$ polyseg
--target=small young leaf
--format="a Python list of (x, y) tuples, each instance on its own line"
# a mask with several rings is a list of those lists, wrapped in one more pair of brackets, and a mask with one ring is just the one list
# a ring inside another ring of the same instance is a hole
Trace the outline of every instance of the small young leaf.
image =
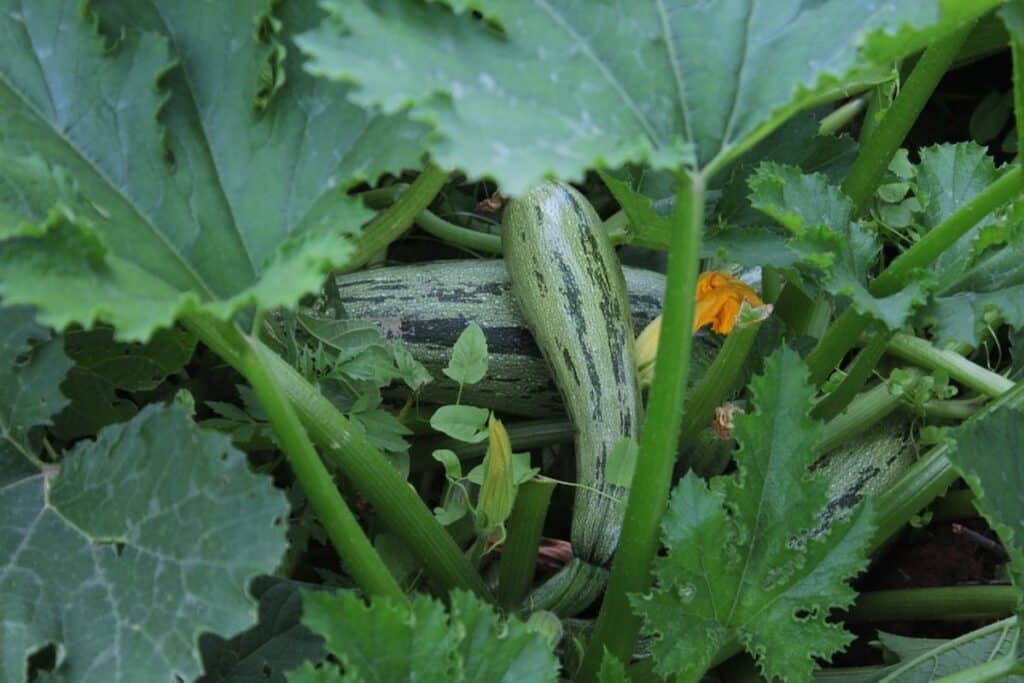
[(440, 449), (432, 451), (432, 457), (443, 465), (447, 479), (452, 480), (457, 480), (462, 479), (461, 461), (453, 451), (448, 449)]
[(428, 370), (418, 361), (412, 355), (404, 345), (397, 342), (392, 345), (392, 355), (401, 380), (413, 391), (418, 391), (424, 386), (433, 380)]
[(486, 409), (461, 405), (447, 405), (437, 409), (430, 419), (430, 424), (432, 428), (458, 440), (470, 443), (479, 443), (487, 438), (485, 424), (491, 412)]
[(607, 481), (613, 485), (628, 488), (631, 483), (639, 451), (639, 447), (634, 439), (626, 437), (615, 444), (605, 463), (605, 473)]
[(474, 384), (480, 381), (486, 373), (488, 366), (488, 347), (483, 331), (477, 323), (471, 323), (460, 335), (453, 348), (452, 355), (447, 367), (443, 369), (444, 374), (459, 384)]

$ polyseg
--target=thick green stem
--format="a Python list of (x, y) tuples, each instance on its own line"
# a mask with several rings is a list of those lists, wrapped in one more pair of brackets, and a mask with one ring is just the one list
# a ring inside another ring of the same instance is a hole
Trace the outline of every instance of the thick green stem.
[(997, 619), (1012, 615), (1017, 605), (1019, 593), (1016, 587), (1009, 585), (991, 585), (987, 586), (958, 586), (888, 590), (870, 592), (859, 595), (846, 620), (850, 623), (858, 623), (888, 621), (959, 621), (981, 619)]
[(909, 249), (896, 258), (870, 285), (871, 292), (877, 296), (888, 296), (902, 289), (912, 278), (915, 270), (926, 266), (957, 241), (987, 215), (1018, 197), (1024, 189), (1024, 173), (1020, 166), (1016, 166), (961, 207), (946, 220), (925, 234)]
[(251, 384), (267, 415), (294, 474), (337, 552), (346, 570), (368, 595), (388, 597), (399, 603), (405, 602), (406, 598), (401, 588), (381, 559), (337, 489), (331, 476), (317, 454), (292, 405), (277, 385), (255, 348), (251, 345), (241, 353), (241, 371)]
[(579, 675), (581, 681), (595, 681), (605, 649), (625, 663), (630, 659), (641, 623), (630, 607), (628, 594), (645, 591), (649, 587), (651, 562), (659, 546), (658, 525), (666, 507), (681, 426), (685, 390), (689, 368), (695, 300), (704, 209), (704, 180), (699, 174), (681, 179), (675, 210), (666, 281), (662, 329), (656, 358), (654, 375), (636, 468), (628, 500), (619, 544), (594, 634), (587, 647)]
[[(885, 383), (881, 383), (871, 389), (860, 394), (850, 403), (846, 410), (829, 421), (824, 427), (822, 439), (815, 447), (815, 451), (820, 454), (826, 454), (891, 414), (899, 407), (902, 399), (892, 394)], [(915, 374), (920, 378), (920, 373)]]
[(540, 540), (551, 496), (556, 484), (553, 480), (539, 478), (524, 483), (519, 487), (512, 513), (507, 523), (508, 533), (502, 552), (499, 568), (499, 580), (497, 594), (499, 603), (505, 610), (512, 610), (521, 604), (532, 583), (535, 571)]
[(860, 335), (870, 322), (870, 318), (857, 313), (852, 307), (848, 307), (835, 321), (806, 358), (812, 382), (816, 385), (822, 384), (829, 376), (845, 355), (855, 344)]
[(918, 414), (930, 419), (960, 421), (967, 419), (984, 405), (984, 399), (977, 398), (969, 399), (939, 400), (929, 401), (917, 409)]
[(974, 363), (955, 352), (938, 349), (927, 341), (908, 334), (898, 333), (890, 338), (886, 348), (887, 352), (926, 369), (944, 372), (952, 379), (975, 391), (989, 397), (996, 397), (1004, 393), (1015, 385), (1012, 381)]
[(759, 320), (741, 327), (737, 325), (731, 332), (709, 368), (694, 389), (686, 403), (686, 408), (679, 440), (680, 452), (685, 453), (691, 446), (699, 431), (711, 423), (716, 408), (720, 406), (725, 397), (733, 391), (740, 379), (744, 364), (761, 326), (761, 321)]
[(428, 206), (447, 181), (448, 174), (436, 166), (427, 165), (412, 184), (398, 197), (397, 201), (370, 221), (354, 240), (357, 251), (342, 271), (349, 272), (357, 270), (366, 264), (379, 252), (384, 249), (404, 233), (412, 224), (417, 215)]
[(860, 214), (880, 184), (884, 174), (895, 153), (920, 114), (939, 81), (952, 63), (973, 26), (973, 23), (951, 33), (932, 44), (922, 55), (882, 120), (859, 152), (856, 160), (842, 186), (844, 193), (852, 200), (856, 215)]
[(859, 352), (855, 360), (849, 366), (846, 377), (841, 381), (840, 385), (816, 404), (811, 413), (815, 418), (827, 420), (841, 413), (853, 399), (871, 376), (878, 362), (884, 354), (889, 333), (879, 332), (874, 336), (866, 347)]
[[(311, 438), (372, 505), (386, 527), (404, 541), (426, 572), (437, 584), (446, 588), (464, 588), (485, 597), (490, 596), (487, 587), (451, 537), (437, 521), (420, 498), (379, 450), (357, 429), (314, 387), (282, 359), (254, 339), (253, 345), (278, 386), (291, 402)], [(249, 346), (234, 326), (203, 316), (191, 316), (185, 321), (202, 341), (236, 369), (244, 373), (243, 355)]]
[[(934, 500), (945, 493), (958, 476), (947, 456), (953, 446), (947, 442), (932, 449), (907, 470), (894, 484), (876, 497), (874, 502), (877, 526), (871, 550), (877, 549), (881, 545)], [(1006, 407), (1017, 409), (1024, 405), (1024, 382), (1021, 382), (976, 413), (967, 421), (980, 420), (994, 412)]]
[(445, 242), (478, 252), (493, 255), (501, 254), (501, 236), (474, 230), (453, 224), (441, 218), (425, 208), (416, 218), (416, 222), (424, 231)]

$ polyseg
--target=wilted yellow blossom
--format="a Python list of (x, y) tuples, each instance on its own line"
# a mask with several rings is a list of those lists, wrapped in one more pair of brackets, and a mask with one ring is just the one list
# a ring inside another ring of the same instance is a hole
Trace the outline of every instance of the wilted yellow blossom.
[(479, 494), (477, 511), (481, 528), (487, 530), (499, 527), (507, 520), (511, 513), (516, 491), (512, 466), (512, 453), (509, 437), (501, 421), (495, 418), (492, 413), (488, 423), (489, 437), (488, 449), (484, 462), (483, 482)]

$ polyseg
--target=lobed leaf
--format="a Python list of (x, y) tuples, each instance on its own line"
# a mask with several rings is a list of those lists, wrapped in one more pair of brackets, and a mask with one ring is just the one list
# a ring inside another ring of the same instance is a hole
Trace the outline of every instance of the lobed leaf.
[(203, 10), (168, 0), (152, 0), (123, 7), (101, 2), (106, 29), (118, 39), (111, 45), (95, 16), (58, 0), (1, 0), (0, 11), (0, 173), (0, 237), (9, 238), (0, 247), (0, 292), (8, 302), (38, 306), (40, 320), (59, 329), (75, 322), (87, 327), (100, 320), (116, 327), (118, 340), (144, 340), (185, 312), (202, 310), (225, 319), (244, 308), (288, 306), (319, 287), (327, 270), (342, 265), (353, 250), (346, 236), (371, 214), (344, 191), (355, 183), (419, 164), (421, 128), (400, 118), (370, 114), (345, 101), (345, 88), (310, 78), (289, 55), (293, 33), (307, 29), (318, 18), (313, 0), (276, 5), (269, 0), (203, 4)]
[(145, 344), (116, 342), (113, 338), (113, 329), (104, 327), (93, 330), (75, 330), (64, 334), (65, 350), (75, 362), (62, 386), (71, 403), (55, 417), (54, 432), (63, 439), (72, 439), (94, 434), (104, 426), (129, 419), (139, 411), (135, 401), (118, 393), (152, 391), (169, 375), (179, 372), (191, 358), (195, 350), (196, 338), (189, 332), (176, 328), (160, 330)]
[(859, 222), (853, 220), (853, 206), (849, 199), (822, 174), (803, 174), (799, 168), (764, 162), (750, 178), (750, 201), (754, 207), (787, 229), (792, 235), (789, 245), (803, 266), (801, 272), (810, 271), (810, 278), (834, 295), (848, 297), (857, 310), (878, 320), (891, 329), (898, 329), (908, 320), (915, 307), (924, 304), (928, 282), (923, 278), (909, 285), (901, 291), (888, 297), (876, 297), (869, 292), (868, 283), (882, 247), (875, 235)]
[(322, 592), (305, 593), (303, 622), (326, 639), (328, 648), (340, 663), (344, 679), (333, 665), (326, 664), (318, 670), (309, 665), (287, 676), (290, 683), (307, 683), (311, 681), (350, 680), (389, 683), (408, 681), (447, 683), (454, 681), (557, 681), (558, 663), (544, 637), (516, 619), (501, 619), (495, 609), (465, 591), (452, 592), (450, 613), (446, 613), (443, 603), (421, 594), (415, 596), (408, 605), (399, 605), (387, 600), (375, 600), (369, 606), (354, 592), (343, 591), (333, 594)]
[[(1024, 327), (1024, 265), (1019, 255), (1024, 246), (1024, 227), (1019, 210), (1002, 214), (989, 214), (941, 255), (929, 268), (940, 282), (933, 298), (919, 313), (919, 322), (932, 327), (939, 344), (960, 343), (975, 347), (988, 332), (989, 316), (997, 315), (1014, 330)], [(997, 169), (985, 148), (973, 143), (935, 145), (921, 151), (921, 161), (917, 170), (916, 195), (924, 207), (919, 221), (924, 232), (934, 228), (998, 179), (1004, 169)]]
[(752, 380), (755, 412), (737, 417), (733, 432), (741, 447), (736, 454), (738, 474), (715, 478), (709, 486), (691, 472), (677, 485), (662, 523), (662, 540), (669, 554), (656, 560), (654, 572), (657, 584), (651, 595), (632, 596), (633, 608), (645, 617), (645, 631), (658, 636), (653, 647), (657, 673), (695, 682), (711, 664), (717, 652), (735, 637), (754, 656), (764, 676), (809, 681), (817, 658), (827, 658), (847, 645), (853, 637), (828, 619), (829, 610), (850, 605), (855, 593), (844, 583), (863, 569), (873, 529), (870, 511), (861, 508), (823, 535), (813, 534), (828, 499), (828, 481), (809, 474), (822, 427), (808, 416), (814, 392), (798, 354), (784, 346), (766, 361), (764, 374)]
[(453, 12), (438, 4), (401, 0), (371, 4), (356, 0), (329, 0), (331, 17), (299, 40), (313, 73), (356, 84), (352, 101), (389, 112), (404, 111), (438, 131), (429, 141), (430, 154), (442, 164), (498, 179), (507, 195), (518, 195), (546, 176), (577, 180), (590, 167), (616, 168), (628, 162), (646, 162), (655, 167), (678, 168), (685, 164), (714, 171), (721, 168), (800, 109), (888, 77), (890, 63), (914, 51), (956, 23), (976, 17), (994, 5), (986, 0), (968, 7), (935, 0), (829, 0), (811, 5), (796, 0), (762, 4), (749, 0), (611, 2), (596, 4), (582, 1), (522, 3), (494, 0), (472, 3), (484, 18)]
[(274, 571), (286, 548), (283, 520), (289, 504), (268, 480), (249, 472), (244, 457), (223, 436), (199, 431), (179, 405), (146, 407), (131, 422), (104, 428), (94, 441), (83, 441), (65, 455), (58, 470), (12, 473), (4, 462), (0, 503), (0, 613), (4, 638), (0, 654), (0, 671), (5, 681), (27, 681), (27, 657), (50, 644), (56, 646), (56, 675), (67, 682), (150, 680), (155, 670), (192, 679), (200, 673), (197, 641), (203, 631), (232, 636), (255, 621), (254, 605), (246, 590), (253, 577)]

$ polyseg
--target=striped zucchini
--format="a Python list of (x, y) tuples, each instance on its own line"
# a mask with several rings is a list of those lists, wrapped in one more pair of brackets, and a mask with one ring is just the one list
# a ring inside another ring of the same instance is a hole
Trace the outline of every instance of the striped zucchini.
[(613, 500), (625, 497), (627, 489), (606, 482), (605, 463), (614, 446), (624, 437), (636, 437), (642, 422), (642, 400), (633, 355), (634, 336), (625, 281), (618, 260), (599, 219), (587, 200), (568, 185), (543, 183), (507, 206), (502, 225), (502, 244), (513, 293), (521, 313), (551, 369), (577, 433), (576, 446), (577, 488), (572, 525), (573, 555), (595, 566), (608, 564), (617, 545), (624, 507)]
[[(483, 329), (489, 348), (489, 369), (482, 382), (464, 388), (462, 402), (527, 417), (548, 417), (564, 413), (561, 397), (545, 362), (513, 300), (505, 264), (500, 260), (449, 260), (378, 268), (339, 276), (336, 280), (338, 293), (349, 317), (375, 322), (389, 339), (399, 340), (435, 379), (420, 391), (419, 401), (429, 404), (453, 403), (459, 386), (440, 373), (450, 358), (452, 346), (467, 324), (474, 321)], [(641, 330), (660, 312), (665, 278), (659, 273), (637, 268), (624, 268), (634, 329)], [(699, 333), (695, 339), (691, 375), (700, 376), (719, 346), (710, 334)], [(399, 387), (395, 391), (403, 395), (406, 391)]]

